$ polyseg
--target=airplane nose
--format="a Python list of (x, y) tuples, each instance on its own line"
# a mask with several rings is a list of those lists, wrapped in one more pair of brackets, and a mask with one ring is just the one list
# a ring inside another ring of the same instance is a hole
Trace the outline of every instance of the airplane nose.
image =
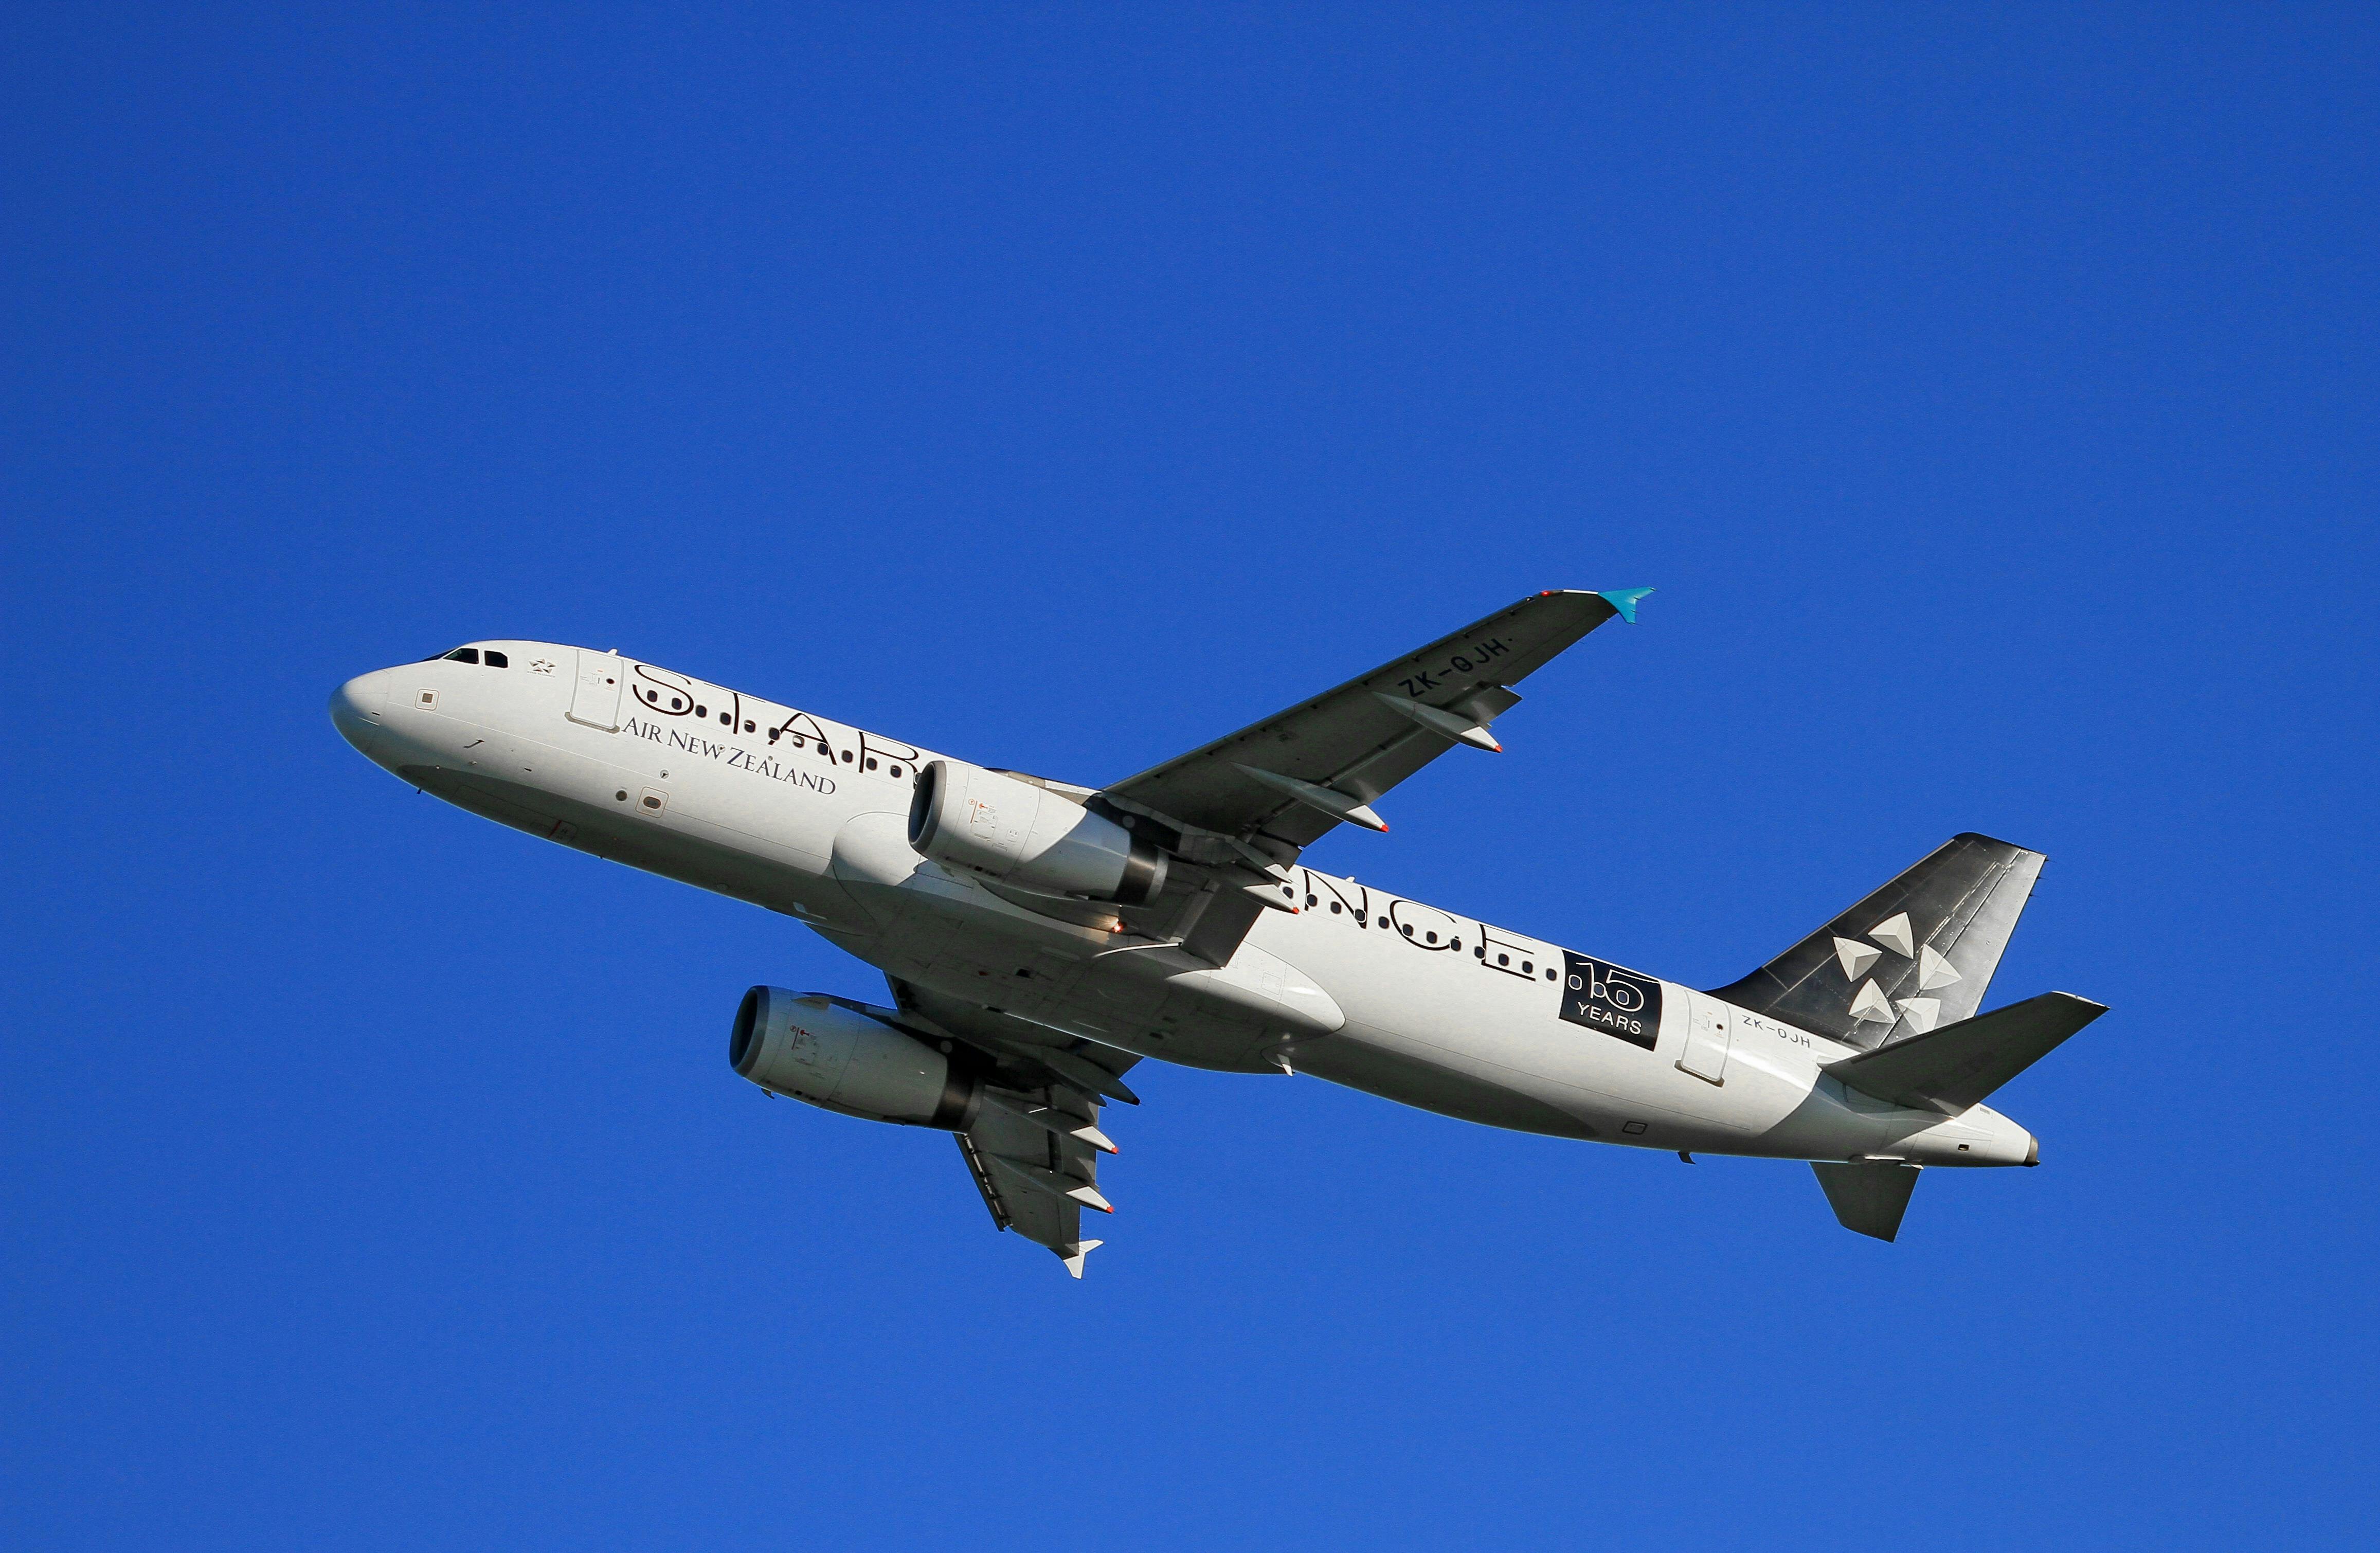
[(339, 686), (330, 698), (329, 711), (332, 721), (343, 736), (360, 752), (368, 756), (381, 731), (381, 719), (386, 698), (385, 673), (372, 673), (353, 678)]

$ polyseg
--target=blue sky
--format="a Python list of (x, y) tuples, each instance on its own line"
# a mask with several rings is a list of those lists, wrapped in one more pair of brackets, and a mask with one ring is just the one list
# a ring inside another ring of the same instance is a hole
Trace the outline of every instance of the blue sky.
[[(0, 1529), (20, 1547), (2344, 1547), (2365, 1541), (2374, 1509), (2373, 819), (2376, 28), (2359, 9), (1534, 7), (400, 10), (207, 8), (7, 18), (0, 163), (0, 613), (16, 667), (0, 1116)], [(335, 681), (484, 635), (607, 646), (977, 759), (1095, 783), (1136, 770), (1542, 588), (1660, 588), (1530, 684), (1498, 759), (1457, 754), (1391, 796), (1392, 834), (1329, 837), (1316, 863), (1701, 986), (1734, 978), (1957, 831), (1984, 830), (2051, 855), (1992, 1001), (2063, 988), (2115, 1011), (1998, 1098), (2044, 1140), (2041, 1171), (1929, 1174), (1894, 1246), (1842, 1232), (1802, 1165), (1676, 1159), (1487, 1131), (1300, 1080), (1143, 1069), (1105, 1183), (1122, 1209), (1086, 1283), (990, 1225), (946, 1139), (768, 1103), (723, 1062), (727, 1020), (752, 982), (878, 997), (880, 979), (784, 919), (533, 842), (410, 793), (346, 748), (322, 714)]]

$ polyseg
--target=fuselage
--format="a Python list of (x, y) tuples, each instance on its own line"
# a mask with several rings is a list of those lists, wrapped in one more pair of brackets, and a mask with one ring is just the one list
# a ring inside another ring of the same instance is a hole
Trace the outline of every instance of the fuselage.
[(908, 813), (917, 772), (937, 752), (617, 655), (540, 642), (474, 643), (471, 662), (446, 657), (358, 676), (333, 696), (334, 722), (367, 758), (455, 805), (567, 846), (784, 913), (898, 980), (1150, 1059), (1250, 1074), (1305, 1073), (1429, 1110), (1500, 1127), (1667, 1150), (1817, 1159), (1879, 1159), (1938, 1165), (2022, 1165), (2035, 1147), (2026, 1130), (1982, 1105), (1954, 1118), (1893, 1107), (1840, 1086), (1822, 1070), (1854, 1049), (1683, 987), (1522, 933), (1315, 869), (1294, 867), (1285, 911), (1264, 911), (1227, 965), (1208, 967), (1162, 945), (1118, 945), (1107, 930), (1025, 906), (910, 847)]

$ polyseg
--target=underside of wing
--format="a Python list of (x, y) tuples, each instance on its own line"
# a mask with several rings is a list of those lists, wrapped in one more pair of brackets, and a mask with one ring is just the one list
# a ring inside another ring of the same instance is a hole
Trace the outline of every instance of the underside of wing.
[(1103, 1242), (1082, 1238), (1082, 1211), (1113, 1212), (1098, 1182), (1098, 1159), (1116, 1147), (1098, 1125), (1105, 1097), (1137, 1102), (1121, 1074), (1138, 1059), (993, 1010), (940, 996), (895, 980), (891, 987), (905, 1025), (968, 1046), (992, 1065), (994, 1080), (983, 1089), (981, 1104), (967, 1126), (956, 1134), (960, 1153), (996, 1225), (1050, 1249), (1080, 1279), (1088, 1251)]
[(1223, 964), (1262, 909), (1295, 909), (1286, 870), (1308, 845), (1342, 821), (1385, 831), (1374, 801), (1458, 743), (1499, 751), (1490, 724), (1521, 699), (1510, 687), (1614, 615), (1633, 621), (1637, 602), (1649, 589), (1542, 592), (1289, 710), (1099, 791), (1092, 801), (1181, 863), (1164, 897), (1121, 917), (1121, 927), (1150, 939), (1170, 940), (1206, 964)]
[(1497, 748), (1488, 725), (1520, 699), (1508, 689), (1604, 622), (1633, 611), (1646, 588), (1615, 593), (1549, 591), (1536, 595), (1309, 700), (1103, 790), (1108, 799), (1181, 825), (1229, 836), (1268, 835), (1300, 849), (1352, 815), (1332, 804), (1334, 796), (1362, 808), (1458, 742)]

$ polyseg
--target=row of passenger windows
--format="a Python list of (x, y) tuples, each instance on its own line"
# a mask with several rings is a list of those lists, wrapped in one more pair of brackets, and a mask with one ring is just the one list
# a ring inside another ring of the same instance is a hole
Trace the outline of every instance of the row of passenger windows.
[(501, 650), (492, 649), (484, 650), (466, 646), (427, 661), (449, 661), (501, 668), (509, 668), (508, 655)]

